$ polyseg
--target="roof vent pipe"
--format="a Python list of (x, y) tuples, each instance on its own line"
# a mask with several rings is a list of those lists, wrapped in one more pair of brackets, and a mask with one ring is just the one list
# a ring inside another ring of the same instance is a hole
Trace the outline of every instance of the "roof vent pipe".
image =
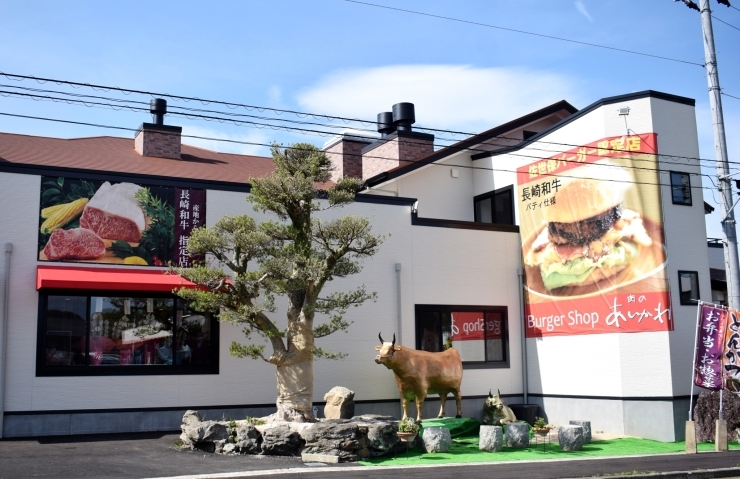
[(414, 103), (396, 103), (392, 108), (394, 125), (395, 123), (397, 131), (411, 131), (412, 129), (411, 125), (415, 122), (415, 112)]
[(385, 138), (396, 130), (396, 128), (393, 122), (394, 120), (392, 112), (382, 112), (377, 115), (377, 130), (381, 135), (382, 138)]
[(150, 101), (150, 113), (152, 114), (153, 120), (155, 125), (164, 125), (164, 116), (167, 112), (167, 102), (165, 99), (157, 98)]

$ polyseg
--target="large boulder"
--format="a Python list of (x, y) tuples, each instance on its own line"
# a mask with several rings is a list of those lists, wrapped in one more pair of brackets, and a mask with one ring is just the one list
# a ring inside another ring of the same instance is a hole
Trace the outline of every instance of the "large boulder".
[(304, 454), (319, 454), (339, 457), (339, 461), (355, 461), (360, 457), (369, 457), (369, 452), (365, 446), (365, 441), (357, 425), (349, 422), (342, 422), (326, 421), (305, 429), (301, 434), (305, 442)]
[(327, 419), (349, 419), (354, 416), (355, 408), (354, 397), (355, 393), (347, 388), (339, 386), (336, 386), (331, 389), (324, 397), (326, 404), (324, 408), (324, 417)]
[(591, 425), (590, 421), (574, 420), (570, 420), (569, 423), (571, 425), (579, 426), (583, 428), (584, 444), (592, 443), (592, 438)]
[(291, 430), (291, 428), (283, 424), (266, 429), (262, 435), (262, 453), (268, 455), (275, 455), (292, 456), (298, 453), (304, 442), (299, 433)]
[[(700, 394), (698, 399), (694, 408), (694, 417), (696, 432), (696, 442), (714, 442), (715, 438), (715, 421), (719, 419), (719, 399), (720, 395), (719, 391), (705, 391)], [(727, 423), (727, 431), (733, 431), (740, 427), (740, 397), (726, 390), (723, 395), (723, 418)]]
[(236, 429), (236, 450), (242, 454), (259, 454), (261, 451), (262, 436), (254, 426), (250, 424), (243, 424)]
[(508, 447), (517, 448), (527, 448), (529, 445), (529, 427), (527, 423), (523, 422), (506, 423), (506, 443)]
[(565, 451), (580, 451), (585, 442), (585, 440), (582, 427), (574, 425), (564, 425), (559, 428), (558, 433), (558, 441), (561, 449)]
[(498, 452), (502, 451), (503, 443), (503, 431), (501, 426), (483, 425), (480, 427), (479, 440), (479, 449), (490, 452)]
[(427, 453), (449, 452), (452, 440), (449, 429), (442, 427), (429, 427), (424, 429), (422, 439)]

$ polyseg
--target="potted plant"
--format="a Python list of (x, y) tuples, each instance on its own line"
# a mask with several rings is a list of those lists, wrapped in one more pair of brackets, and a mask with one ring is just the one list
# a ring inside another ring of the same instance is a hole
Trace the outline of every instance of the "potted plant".
[(544, 418), (540, 417), (536, 417), (536, 419), (533, 425), (532, 430), (537, 434), (541, 436), (545, 436), (555, 427), (545, 422)]
[(401, 441), (405, 442), (409, 442), (413, 441), (416, 437), (418, 433), (420, 428), (418, 424), (412, 419), (407, 417), (401, 420), (398, 425), (398, 430), (397, 434)]

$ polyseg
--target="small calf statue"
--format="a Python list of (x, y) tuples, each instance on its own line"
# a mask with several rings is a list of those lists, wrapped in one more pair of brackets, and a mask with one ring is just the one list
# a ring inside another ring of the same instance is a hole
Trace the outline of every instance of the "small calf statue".
[(483, 419), (482, 423), (485, 425), (489, 425), (502, 426), (508, 423), (517, 421), (516, 417), (512, 410), (504, 404), (500, 398), (500, 391), (497, 390), (497, 395), (492, 395), (489, 389), (489, 396), (485, 402), (483, 412)]
[(403, 419), (408, 417), (407, 409), (409, 400), (415, 401), (417, 410), (416, 421), (420, 422), (422, 418), (422, 410), (424, 401), (428, 394), (438, 394), (441, 402), (441, 408), (438, 417), (444, 417), (444, 410), (447, 396), (450, 392), (455, 396), (457, 411), (456, 417), (462, 417), (461, 402), (461, 386), (463, 371), (461, 358), (458, 352), (451, 348), (438, 353), (409, 349), (405, 347), (395, 345), (395, 333), (392, 342), (384, 342), (380, 334), (381, 346), (375, 346), (379, 353), (376, 357), (375, 362), (393, 370), (397, 386), (402, 398)]

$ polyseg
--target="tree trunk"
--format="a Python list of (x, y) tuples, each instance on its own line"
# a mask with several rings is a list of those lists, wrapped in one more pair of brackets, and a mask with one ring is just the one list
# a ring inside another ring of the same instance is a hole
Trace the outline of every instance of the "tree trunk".
[(303, 422), (316, 422), (312, 407), (313, 395), (313, 356), (314, 338), (310, 320), (306, 320), (302, 313), (298, 320), (289, 322), (287, 338), (287, 354), (276, 363), (276, 373), (278, 393), (277, 410), (274, 419), (280, 421)]

